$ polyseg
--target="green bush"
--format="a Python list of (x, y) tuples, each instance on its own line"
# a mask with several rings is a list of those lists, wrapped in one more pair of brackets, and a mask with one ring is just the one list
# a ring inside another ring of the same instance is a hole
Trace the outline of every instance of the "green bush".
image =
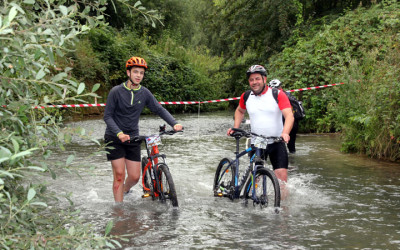
[[(93, 29), (79, 46), (75, 53), (76, 61), (74, 71), (74, 76), (79, 79), (83, 79), (89, 84), (101, 82), (100, 94), (105, 100), (108, 93), (111, 88), (127, 80), (125, 65), (126, 60), (132, 56), (139, 56), (145, 58), (149, 66), (142, 84), (154, 94), (159, 101), (202, 101), (220, 98), (223, 91), (226, 74), (219, 71), (221, 59), (211, 56), (206, 49), (199, 48), (195, 49), (184, 48), (166, 32), (157, 45), (149, 45), (147, 37), (138, 37), (135, 32), (127, 30), (119, 31), (110, 28), (106, 29)], [(169, 105), (167, 109), (173, 112), (197, 112), (199, 105)], [(227, 103), (203, 105), (201, 110), (205, 111), (226, 107)]]
[(79, 1), (90, 6), (82, 10), (76, 2), (70, 2), (71, 6), (65, 6), (69, 1), (51, 1), (42, 6), (41, 1), (15, 0), (13, 1), (0, 1), (0, 35), (2, 51), (0, 62), (0, 226), (0, 246), (4, 249), (19, 249), (96, 248), (120, 246), (120, 244), (108, 236), (113, 224), (106, 226), (106, 235), (99, 236), (90, 229), (90, 225), (83, 225), (76, 213), (72, 213), (73, 207), (55, 211), (47, 205), (55, 202), (54, 196), (48, 192), (43, 184), (36, 182), (31, 176), (38, 172), (56, 178), (54, 169), (63, 167), (67, 170), (73, 158), (69, 157), (66, 163), (58, 164), (46, 162), (54, 147), (64, 149), (64, 145), (70, 141), (72, 135), (85, 135), (84, 131), (68, 131), (60, 128), (63, 118), (60, 111), (56, 109), (33, 109), (33, 107), (51, 104), (63, 104), (69, 101), (84, 102), (89, 97), (93, 98), (98, 85), (94, 85), (91, 91), (85, 91), (86, 87), (85, 83), (76, 81), (71, 75), (71, 69), (58, 61), (65, 56), (73, 46), (77, 36), (98, 25), (103, 25), (101, 18), (100, 1)]
[(308, 87), (341, 82), (346, 84), (329, 89), (304, 91), (298, 94), (298, 98), (302, 100), (307, 112), (307, 118), (300, 124), (303, 131), (331, 132), (342, 131), (344, 140), (343, 147), (344, 151), (365, 153), (373, 157), (395, 160), (399, 159), (399, 93), (399, 75), (400, 3), (393, 1), (385, 2), (369, 9), (359, 8), (322, 27), (320, 32), (314, 32), (312, 37), (298, 38), (298, 42), (286, 48), (282, 52), (272, 57), (270, 61), (271, 75), (284, 81), (284, 89), (291, 89)]

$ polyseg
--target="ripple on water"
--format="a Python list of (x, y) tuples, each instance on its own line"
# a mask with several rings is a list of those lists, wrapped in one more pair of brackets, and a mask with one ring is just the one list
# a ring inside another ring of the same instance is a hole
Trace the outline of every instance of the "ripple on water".
[[(398, 249), (400, 245), (398, 222), (400, 218), (400, 167), (372, 161), (352, 155), (346, 155), (340, 152), (337, 137), (324, 135), (298, 135), (296, 154), (289, 156), (289, 174), (288, 181), (289, 197), (283, 202), (278, 215), (273, 208), (261, 209), (251, 205), (245, 206), (242, 200), (234, 201), (212, 196), (212, 188), (215, 170), (220, 160), (227, 156), (233, 158), (234, 140), (226, 135), (227, 129), (233, 125), (232, 112), (224, 113), (177, 115), (178, 121), (186, 127), (183, 135), (164, 137), (161, 151), (167, 155), (167, 159), (177, 190), (180, 208), (174, 209), (151, 199), (141, 199), (141, 184), (135, 187), (122, 205), (115, 205), (112, 196), (112, 172), (110, 163), (105, 160), (105, 155), (90, 155), (97, 147), (95, 143), (76, 140), (74, 144), (67, 148), (68, 152), (57, 152), (50, 161), (64, 161), (71, 152), (75, 154), (76, 166), (79, 175), (60, 172), (56, 181), (50, 181), (51, 185), (49, 189), (63, 194), (73, 191), (72, 199), (82, 211), (82, 217), (94, 225), (95, 229), (101, 232), (109, 220), (114, 220), (113, 235), (127, 235), (129, 241), (123, 244), (126, 249), (148, 248), (153, 249), (165, 248), (268, 249), (350, 248), (387, 248)], [(81, 126), (96, 139), (103, 138), (105, 124), (101, 119), (72, 123), (71, 126)], [(144, 116), (140, 123), (141, 134), (156, 133), (159, 125), (163, 123), (160, 119), (152, 116)], [(78, 163), (86, 163), (80, 169)]]

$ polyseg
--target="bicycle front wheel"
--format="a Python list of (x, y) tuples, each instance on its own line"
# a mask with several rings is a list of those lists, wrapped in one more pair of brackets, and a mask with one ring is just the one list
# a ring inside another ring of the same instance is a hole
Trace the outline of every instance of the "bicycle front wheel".
[[(259, 168), (257, 171), (255, 176), (251, 176), (247, 182), (245, 186), (244, 193), (244, 197), (246, 201), (249, 199), (253, 200), (253, 204), (256, 205), (256, 204), (264, 207), (273, 205), (275, 207), (280, 207), (280, 201), (281, 199), (279, 182), (272, 170), (265, 168)], [(253, 181), (256, 184), (253, 187)]]
[(215, 175), (213, 188), (214, 194), (214, 196), (225, 196), (234, 195), (230, 192), (234, 187), (235, 169), (231, 159), (227, 158), (223, 158), (220, 162), (217, 168)]
[(160, 193), (164, 194), (159, 198), (161, 199), (165, 198), (165, 202), (170, 203), (171, 203), (173, 207), (178, 207), (178, 203), (176, 191), (172, 176), (167, 165), (163, 163), (162, 163), (158, 165), (158, 169), (160, 186)]

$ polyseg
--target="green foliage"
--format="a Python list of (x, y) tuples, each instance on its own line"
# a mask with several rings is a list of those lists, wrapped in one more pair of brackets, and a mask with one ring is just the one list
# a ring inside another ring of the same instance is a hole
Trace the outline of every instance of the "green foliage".
[[(78, 2), (63, 0), (57, 1), (15, 0), (13, 1), (2, 1), (0, 5), (0, 42), (2, 50), (0, 56), (0, 224), (0, 244), (3, 249), (50, 248), (95, 248), (119, 246), (119, 243), (113, 242), (111, 238), (98, 236), (76, 218), (77, 214), (72, 214), (68, 211), (53, 211), (47, 204), (56, 198), (47, 192), (45, 185), (33, 183), (30, 178), (35, 172), (48, 173), (56, 179), (54, 168), (60, 167), (56, 164), (46, 162), (53, 149), (57, 146), (64, 150), (64, 144), (69, 142), (76, 131), (61, 129), (60, 126), (63, 120), (61, 111), (48, 109), (35, 109), (31, 107), (49, 104), (63, 104), (69, 101), (85, 102), (86, 98), (96, 96), (94, 92), (100, 85), (94, 85), (91, 91), (85, 91), (87, 85), (71, 77), (71, 70), (63, 60), (77, 41), (77, 37), (85, 33), (91, 28), (102, 25), (102, 6), (106, 1), (82, 1)], [(68, 169), (73, 158), (69, 157), (66, 163), (60, 164)], [(80, 130), (80, 135), (85, 135), (84, 131)]]
[[(118, 32), (113, 28), (93, 29), (78, 47), (74, 54), (75, 64), (73, 72), (75, 77), (88, 83), (101, 82), (100, 94), (105, 100), (108, 93), (111, 88), (127, 80), (125, 65), (126, 60), (132, 56), (140, 56), (145, 58), (149, 66), (143, 83), (156, 97), (160, 101), (200, 101), (220, 98), (223, 91), (226, 74), (220, 73), (219, 67), (223, 59), (210, 55), (207, 49), (199, 47), (195, 49), (187, 48), (179, 44), (178, 39), (173, 38), (171, 34), (165, 32), (156, 45), (151, 45), (147, 37), (140, 37), (133, 31), (125, 30)], [(197, 105), (174, 105), (167, 108), (172, 112), (189, 112), (199, 110)], [(203, 111), (211, 110), (227, 104), (215, 104), (201, 107)]]
[(346, 82), (343, 86), (321, 91), (305, 91), (298, 96), (307, 110), (307, 119), (301, 123), (303, 130), (323, 132), (343, 131), (344, 144), (343, 149), (347, 151), (362, 152), (377, 158), (399, 159), (399, 137), (400, 129), (397, 124), (399, 113), (399, 93), (398, 89), (399, 75), (399, 52), (400, 4), (395, 2), (391, 3), (384, 2), (369, 9), (360, 8), (347, 14), (328, 25), (323, 26), (321, 30), (310, 37), (299, 38), (295, 45), (285, 48), (281, 53), (271, 57), (270, 62), (271, 75), (283, 80), (285, 90), (341, 82)]

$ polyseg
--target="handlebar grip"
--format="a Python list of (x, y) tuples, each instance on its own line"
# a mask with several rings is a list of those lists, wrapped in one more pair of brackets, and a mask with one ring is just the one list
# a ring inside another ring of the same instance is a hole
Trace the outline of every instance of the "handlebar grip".
[(233, 137), (239, 137), (237, 138), (245, 136), (247, 137), (251, 134), (249, 133), (244, 130), (237, 128), (231, 128), (232, 131), (235, 131), (229, 135)]

